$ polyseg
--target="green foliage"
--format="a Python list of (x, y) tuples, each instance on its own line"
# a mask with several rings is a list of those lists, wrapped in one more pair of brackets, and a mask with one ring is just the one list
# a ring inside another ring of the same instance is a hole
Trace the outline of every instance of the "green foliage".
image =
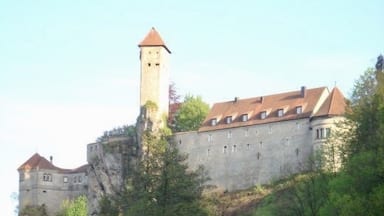
[(46, 208), (46, 207), (44, 204), (40, 206), (32, 206), (30, 205), (26, 206), (20, 211), (19, 216), (48, 216)]
[[(145, 131), (142, 136), (143, 152), (143, 156), (136, 169), (131, 180), (127, 182), (126, 189), (120, 194), (114, 197), (106, 197), (102, 199), (100, 203), (101, 209), (100, 208), (101, 215), (117, 215), (120, 213), (124, 215), (145, 215), (152, 216), (181, 215), (207, 215), (205, 211), (201, 206), (199, 200), (201, 196), (202, 188), (203, 183), (206, 179), (202, 168), (195, 171), (189, 171), (185, 161), (188, 156), (180, 154), (173, 144), (168, 140), (164, 133), (156, 135), (149, 131)], [(119, 212), (115, 211), (119, 208)]]
[(203, 101), (201, 97), (199, 96), (194, 97), (196, 96), (187, 95), (184, 99), (184, 101), (178, 111), (175, 118), (175, 126), (174, 130), (179, 132), (182, 131), (188, 131), (197, 130), (201, 125), (209, 111), (209, 105)]
[(148, 102), (147, 100), (144, 106), (148, 111), (157, 111), (158, 109), (158, 107), (156, 103), (152, 101), (149, 100)]
[(73, 200), (64, 200), (62, 204), (60, 212), (56, 215), (59, 216), (87, 216), (87, 198), (84, 196), (80, 196)]

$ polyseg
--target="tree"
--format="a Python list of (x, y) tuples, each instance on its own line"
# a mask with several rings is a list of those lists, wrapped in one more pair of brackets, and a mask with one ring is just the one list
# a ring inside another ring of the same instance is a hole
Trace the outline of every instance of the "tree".
[(162, 216), (181, 215), (206, 215), (199, 202), (201, 195), (203, 182), (207, 179), (203, 175), (203, 168), (196, 171), (189, 171), (185, 161), (188, 156), (180, 154), (175, 145), (162, 134), (159, 138), (146, 130), (143, 142), (147, 145), (147, 151), (139, 165), (139, 170), (134, 180), (132, 190), (128, 193), (129, 195), (127, 200), (131, 200), (131, 205), (127, 206), (126, 215), (158, 215)]
[(350, 112), (347, 116), (353, 123), (351, 127), (352, 133), (349, 131), (350, 137), (345, 145), (345, 150), (346, 156), (341, 171), (333, 178), (329, 182), (329, 195), (327, 204), (321, 209), (322, 215), (378, 215), (382, 214), (384, 199), (384, 100), (384, 75), (382, 70), (375, 70), (369, 68), (356, 84), (352, 96)]
[(203, 101), (201, 97), (197, 96), (188, 95), (184, 98), (184, 102), (181, 105), (176, 115), (175, 120), (175, 126), (174, 130), (178, 132), (183, 131), (188, 131), (197, 130), (201, 125), (209, 111), (209, 105)]
[(87, 198), (84, 196), (80, 196), (73, 200), (64, 200), (62, 204), (60, 212), (56, 215), (59, 216), (87, 216)]

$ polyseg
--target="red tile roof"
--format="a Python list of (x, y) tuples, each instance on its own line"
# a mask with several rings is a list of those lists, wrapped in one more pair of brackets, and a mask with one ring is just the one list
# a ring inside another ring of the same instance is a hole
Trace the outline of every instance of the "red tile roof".
[(314, 116), (316, 117), (321, 116), (331, 116), (342, 115), (345, 113), (347, 105), (344, 97), (340, 90), (336, 87), (335, 87), (329, 95), (321, 107), (318, 111)]
[[(218, 103), (214, 104), (199, 130), (200, 131), (207, 131), (230, 128), (244, 126), (274, 122), (296, 119), (311, 117), (314, 115), (314, 110), (320, 99), (323, 94), (328, 94), (328, 90), (325, 86), (320, 88), (304, 89), (305, 93), (303, 97), (302, 91), (295, 91), (253, 98), (243, 99), (239, 99), (231, 101)], [(344, 100), (344, 98), (340, 92), (336, 90), (333, 90), (334, 100)], [(341, 105), (339, 104), (332, 107), (332, 112), (339, 113)], [(227, 116), (232, 116), (232, 123), (227, 124), (225, 120)], [(261, 119), (260, 113), (264, 111), (268, 114), (265, 119)], [(280, 117), (277, 115), (279, 109), (284, 109), (284, 115)], [(245, 114), (249, 115), (247, 121), (242, 121), (241, 116)], [(217, 118), (217, 124), (213, 126), (211, 124), (211, 120)], [(297, 107), (302, 107), (302, 113), (296, 113)]]
[(161, 46), (165, 48), (170, 54), (171, 52), (168, 48), (163, 41), (161, 37), (154, 27), (152, 27), (152, 28), (145, 38), (143, 40), (138, 46), (140, 47), (151, 46)]
[(55, 166), (45, 158), (41, 156), (37, 153), (34, 154), (34, 155), (25, 162), (17, 169), (18, 171), (23, 170), (43, 169), (50, 170), (54, 170), (58, 171), (62, 173), (68, 173), (85, 172), (88, 166), (88, 164), (82, 166), (75, 169), (63, 169)]

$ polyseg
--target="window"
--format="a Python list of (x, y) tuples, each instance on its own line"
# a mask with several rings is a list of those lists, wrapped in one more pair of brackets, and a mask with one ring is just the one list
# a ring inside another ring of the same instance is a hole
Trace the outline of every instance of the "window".
[(266, 111), (262, 111), (260, 114), (260, 118), (263, 119), (265, 119), (267, 115)]
[(248, 114), (243, 114), (241, 117), (242, 122), (244, 122), (248, 121)]
[(249, 128), (245, 129), (245, 137), (248, 137), (249, 133), (249, 129), (247, 129)]
[(257, 155), (256, 155), (258, 160), (259, 160), (261, 156), (260, 152), (258, 152)]
[(74, 179), (74, 183), (77, 183), (77, 177), (75, 175)]
[(296, 114), (301, 114), (302, 112), (302, 106), (297, 106), (296, 109)]
[(316, 139), (322, 139), (329, 138), (331, 134), (331, 129), (329, 128), (318, 128), (320, 129), (316, 129)]
[(47, 173), (44, 173), (43, 176), (43, 181), (50, 182), (52, 182), (52, 175)]
[(250, 148), (250, 144), (247, 144), (247, 150), (251, 149)]
[(284, 113), (284, 110), (282, 109), (278, 109), (277, 114), (278, 117), (282, 117)]
[(330, 128), (326, 128), (326, 133), (325, 138), (329, 138), (331, 134), (331, 129)]
[(68, 183), (68, 177), (66, 176), (63, 177), (63, 182), (66, 183)]
[(223, 152), (224, 154), (227, 153), (227, 146), (224, 146), (223, 148)]
[(148, 63), (148, 67), (152, 66), (151, 65), (151, 63)]
[(211, 155), (210, 154), (210, 149), (207, 149), (207, 156)]
[(217, 125), (217, 120), (218, 119), (214, 118), (212, 119), (211, 120), (211, 126), (213, 126)]
[(299, 149), (297, 147), (295, 151), (296, 155), (297, 157), (299, 154)]
[(208, 137), (208, 142), (212, 142), (213, 141), (212, 134), (209, 134)]
[(232, 121), (232, 116), (227, 116), (226, 119), (226, 124), (230, 124)]
[(272, 134), (272, 126), (269, 126), (269, 130), (268, 133), (271, 134)]
[(178, 143), (179, 143), (180, 146), (182, 143), (181, 138)]
[(154, 64), (157, 66), (158, 66), (161, 64), (159, 63)]
[(82, 176), (78, 176), (78, 182), (81, 183), (82, 181)]
[(227, 136), (228, 139), (232, 138), (232, 132), (230, 131), (228, 131)]
[(234, 145), (232, 147), (232, 152), (237, 152), (237, 147), (238, 146)]

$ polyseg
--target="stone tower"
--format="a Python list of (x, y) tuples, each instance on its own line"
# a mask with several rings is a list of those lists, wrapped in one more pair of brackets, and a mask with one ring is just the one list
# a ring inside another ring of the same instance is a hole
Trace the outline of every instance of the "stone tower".
[(155, 122), (153, 122), (161, 127), (165, 122), (163, 122), (164, 117), (168, 115), (169, 97), (169, 78), (168, 63), (169, 55), (171, 52), (165, 44), (157, 31), (153, 27), (147, 35), (139, 45), (140, 51), (141, 71), (140, 94), (140, 107), (142, 108), (149, 101), (156, 103), (157, 109), (152, 117)]

